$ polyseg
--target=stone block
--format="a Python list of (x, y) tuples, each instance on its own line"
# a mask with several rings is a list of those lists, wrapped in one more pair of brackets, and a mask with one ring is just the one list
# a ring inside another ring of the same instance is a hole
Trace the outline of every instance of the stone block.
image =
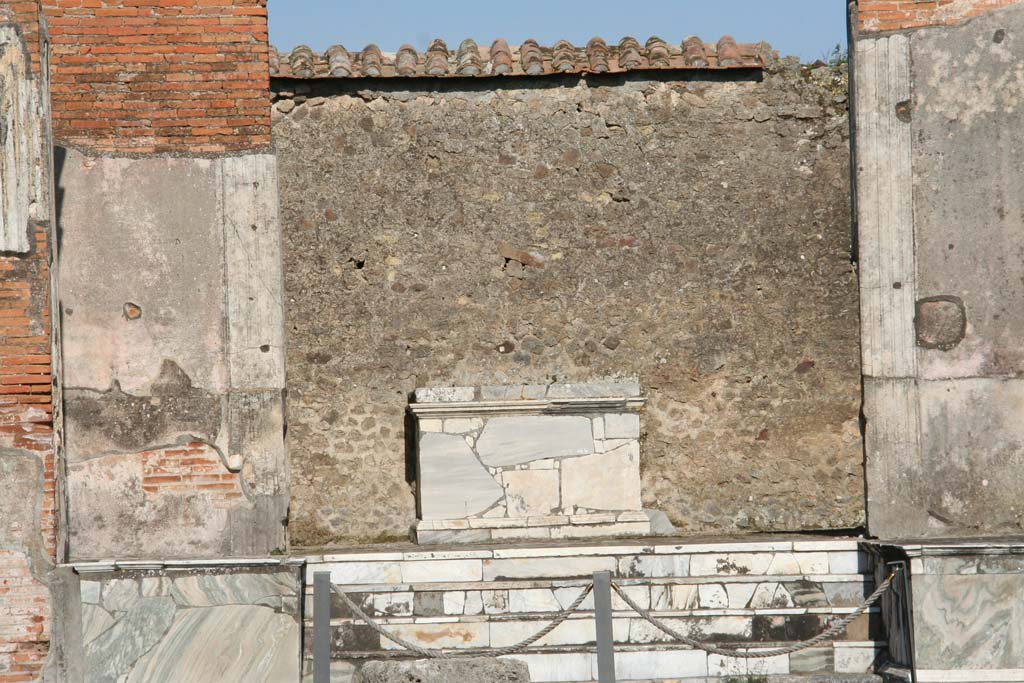
[(394, 617), (412, 616), (413, 612), (414, 596), (413, 592), (390, 592), (388, 593), (377, 593), (373, 594), (371, 602), (374, 614), (379, 616)]
[(834, 648), (830, 647), (810, 649), (790, 654), (790, 671), (795, 674), (804, 673), (829, 673), (834, 671)]
[(624, 557), (618, 560), (619, 575), (624, 577), (637, 578), (689, 577), (690, 555), (641, 555), (632, 557)]
[(477, 431), (483, 427), (483, 420), (479, 418), (448, 418), (443, 421), (443, 432), (450, 434), (464, 434)]
[(463, 610), (463, 614), (468, 615), (478, 615), (483, 613), (484, 607), (482, 597), (482, 592), (478, 591), (467, 591)]
[(554, 578), (562, 579), (588, 577), (599, 571), (615, 571), (616, 560), (611, 557), (572, 557), (566, 558), (506, 559), (483, 560), (483, 577), (485, 581)]
[(862, 581), (854, 582), (830, 582), (821, 584), (828, 605), (836, 607), (846, 607), (857, 606), (872, 592), (874, 587), (873, 583)]
[(722, 655), (709, 654), (707, 658), (708, 674), (713, 676), (746, 675), (761, 676), (775, 674), (790, 674), (789, 657), (784, 655), (767, 658), (750, 659), (720, 656)]
[[(444, 649), (490, 647), (489, 625), (485, 622), (453, 622), (451, 623), (423, 623), (403, 624), (395, 623), (389, 624), (389, 631), (398, 636), (424, 648)], [(403, 648), (389, 640), (381, 638), (382, 648), (391, 650)]]
[(548, 515), (560, 509), (560, 482), (559, 471), (553, 469), (537, 470), (526, 470), (504, 471), (500, 477), (505, 490), (505, 497), (508, 514), (512, 517), (527, 517)]
[(477, 452), (485, 465), (500, 467), (520, 464), (540, 459), (589, 454), (594, 451), (591, 423), (585, 416), (559, 416), (497, 417), (488, 420), (477, 442)]
[(427, 545), (484, 543), (492, 540), (492, 531), (488, 529), (464, 530), (416, 531), (415, 537), (416, 543)]
[(593, 510), (640, 510), (639, 444), (634, 442), (608, 452), (563, 460), (562, 466), (562, 508), (568, 510), (575, 506)]
[(698, 586), (693, 584), (684, 584), (667, 587), (668, 593), (668, 604), (663, 606), (662, 609), (683, 610), (699, 609)]
[(474, 559), (464, 560), (418, 561), (408, 561), (403, 563), (401, 568), (402, 582), (407, 584), (428, 583), (440, 583), (469, 582), (480, 581), (482, 577), (481, 561)]
[(526, 663), (513, 660), (486, 658), (478, 659), (435, 660), (383, 662), (371, 662), (364, 664), (354, 678), (353, 683), (409, 683), (413, 681), (420, 681), (432, 683), (531, 683), (530, 669)]
[[(704, 616), (700, 617), (670, 617), (659, 619), (671, 628), (692, 638), (709, 642), (731, 642), (739, 640), (749, 640), (752, 635), (752, 619), (748, 616), (725, 616), (711, 617)], [(629, 641), (635, 644), (660, 643), (669, 641), (671, 637), (642, 618), (631, 618)]]
[(102, 583), (97, 581), (90, 581), (82, 580), (80, 583), (80, 594), (82, 603), (96, 604), (100, 604), (100, 599), (102, 587)]
[(298, 679), (299, 625), (294, 616), (256, 605), (223, 605), (218, 607), (180, 610), (169, 629), (156, 646), (140, 659), (126, 680), (131, 683), (162, 680), (171, 681), (277, 681)]
[(525, 663), (529, 668), (530, 682), (537, 683), (588, 682), (593, 680), (592, 669), (595, 655), (587, 653), (573, 653), (539, 654), (530, 653), (523, 655), (513, 655), (502, 659), (510, 659)]
[(418, 421), (418, 428), (421, 433), (434, 432), (444, 432), (444, 421), (439, 419), (422, 419)]
[(546, 540), (551, 538), (551, 527), (546, 527), (524, 528), (518, 527), (517, 528), (497, 529), (490, 532), (494, 541), (524, 540)]
[(774, 558), (774, 553), (729, 553), (727, 554), (700, 554), (692, 556), (690, 562), (690, 576), (737, 575), (757, 575), (766, 573)]
[(639, 382), (633, 381), (623, 382), (599, 382), (583, 384), (553, 384), (548, 389), (547, 398), (605, 398), (636, 397), (640, 396), (640, 387)]
[[(639, 605), (642, 609), (650, 609), (651, 603), (651, 588), (645, 585), (638, 585), (634, 586), (624, 586), (622, 587), (627, 596)], [(633, 608), (628, 605), (617, 593), (613, 591), (612, 596), (612, 607), (613, 611), (617, 611), (632, 612)], [(589, 601), (591, 596), (587, 596)]]
[[(569, 587), (554, 588), (553, 593), (560, 606), (561, 609), (567, 609), (579, 596), (583, 588), (582, 586), (567, 586)], [(584, 610), (594, 610), (593, 591), (585, 599), (581, 604), (579, 609)], [(613, 602), (616, 598), (616, 594), (613, 591)]]
[(397, 584), (402, 582), (402, 568), (399, 562), (366, 562), (362, 563), (346, 562), (319, 566), (318, 571), (330, 571), (332, 584), (339, 585), (378, 584)]
[(776, 553), (764, 573), (771, 575), (790, 575), (829, 574), (829, 558), (827, 553)]
[(461, 615), (465, 614), (466, 596), (466, 591), (446, 591), (443, 595), (443, 613), (446, 615)]
[(650, 523), (623, 523), (588, 525), (556, 526), (550, 529), (551, 539), (619, 538), (623, 538), (650, 535)]
[(763, 583), (757, 585), (750, 602), (750, 608), (755, 609), (773, 609), (794, 607), (794, 603), (793, 599), (789, 592), (779, 583)]
[[(575, 525), (612, 524), (620, 521), (618, 513), (605, 513), (601, 514), (578, 514), (569, 516), (569, 523)], [(641, 521), (647, 521), (645, 517)]]
[(744, 609), (748, 607), (758, 584), (750, 583), (731, 583), (723, 585), (728, 595), (728, 607), (734, 609)]
[(493, 506), (503, 497), (503, 490), (477, 458), (473, 451), (461, 436), (454, 435), (427, 433), (420, 438), (419, 475), (421, 516), (425, 519), (452, 519), (476, 516)]
[[(526, 521), (526, 526), (531, 527), (547, 527), (570, 524), (570, 517), (565, 515), (544, 515), (542, 516), (529, 517)], [(519, 523), (522, 524), (521, 520)]]
[[(684, 678), (708, 675), (707, 655), (701, 651), (685, 650), (673, 651), (625, 652), (616, 653), (615, 664), (616, 679), (624, 681), (631, 681)], [(593, 675), (597, 679), (596, 663)]]
[(857, 574), (861, 572), (862, 567), (866, 568), (866, 562), (859, 551), (834, 551), (828, 553), (829, 573), (836, 574)]
[(428, 617), (441, 616), (446, 613), (445, 604), (445, 593), (441, 591), (416, 591), (414, 594), (414, 615), (420, 617)]
[(511, 589), (509, 593), (509, 611), (515, 613), (548, 612), (555, 612), (561, 610), (562, 606), (551, 589)]
[(700, 609), (717, 609), (729, 607), (729, 600), (728, 595), (724, 587), (720, 584), (701, 584), (698, 588), (698, 598)]
[(416, 403), (434, 403), (467, 402), (475, 400), (475, 389), (472, 387), (437, 387), (435, 388), (424, 388), (416, 389), (414, 393)]
[[(108, 628), (94, 638), (85, 648), (85, 668), (89, 680), (114, 681), (131, 670), (141, 657), (159, 643), (175, 619), (175, 604), (169, 597), (137, 599), (128, 611)], [(84, 624), (86, 631), (96, 630), (92, 624)]]
[[(591, 618), (580, 618), (565, 621), (537, 642), (537, 646), (575, 646), (591, 644), (595, 641), (595, 621)], [(492, 647), (505, 647), (516, 644), (538, 632), (548, 622), (538, 619), (523, 620), (519, 621), (490, 621)], [(613, 623), (613, 632), (616, 642), (627, 642), (629, 629), (629, 619), (616, 619)], [(551, 619), (548, 615), (544, 619)]]
[(83, 603), (81, 607), (82, 633), (82, 644), (88, 646), (94, 639), (114, 625), (116, 621), (113, 615), (95, 603)]
[[(915, 662), (920, 669), (1024, 669), (1024, 583), (1024, 574), (978, 574), (972, 575), (927, 574), (913, 576)], [(851, 651), (843, 656), (844, 663), (857, 654)]]
[(638, 439), (640, 436), (640, 416), (636, 413), (613, 413), (604, 415), (604, 439)]
[[(853, 646), (837, 643), (834, 649), (834, 672), (839, 673), (862, 673), (870, 671), (876, 660), (881, 653), (881, 649), (872, 645), (866, 646)], [(959, 665), (955, 668), (965, 668)], [(971, 680), (969, 679), (956, 679), (960, 680)]]
[(488, 615), (497, 614), (503, 614), (508, 612), (508, 606), (509, 596), (507, 590), (486, 590), (481, 592), (484, 613)]
[(186, 576), (175, 576), (171, 581), (170, 594), (180, 607), (203, 607), (232, 604), (259, 604), (269, 599), (277, 598), (277, 603), (270, 606), (279, 608), (281, 596), (295, 596), (297, 592), (297, 580), (285, 571), (284, 573), (239, 573), (217, 574), (197, 574)]

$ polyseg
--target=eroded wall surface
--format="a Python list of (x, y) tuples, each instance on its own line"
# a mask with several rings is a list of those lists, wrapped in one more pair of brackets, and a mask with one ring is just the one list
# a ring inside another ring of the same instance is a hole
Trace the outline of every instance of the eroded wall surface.
[(66, 420), (69, 555), (71, 559), (258, 556), (285, 549), (288, 475), (284, 447), (282, 308), (276, 160), (270, 148), (265, 0), (197, 4), (191, 0), (161, 2), (157, 5), (102, 7), (69, 0), (52, 0), (45, 5), (56, 26), (53, 66), (57, 173), (61, 266), (58, 280), (66, 362), (62, 382)]
[(1021, 60), (1024, 55), (1024, 4), (974, 2), (951, 3), (964, 11), (956, 17), (940, 11), (929, 15), (930, 24), (949, 24), (880, 36), (867, 30), (859, 36), (855, 53), (858, 100), (858, 203), (860, 215), (869, 531), (888, 538), (971, 536), (1021, 533), (1024, 516), (1019, 497), (1024, 469), (1024, 359), (1019, 342), (1024, 330), (1021, 266), (1024, 211), (1020, 190), (1020, 131), (1024, 122)]
[(280, 153), (287, 314), (289, 443), (294, 478), (290, 527), (295, 544), (404, 539), (415, 516), (404, 412), (410, 391), (419, 386), (577, 382), (639, 375), (646, 396), (642, 465), (644, 506), (666, 511), (683, 533), (853, 527), (863, 524), (863, 478), (860, 434), (857, 287), (850, 256), (847, 127), (844, 76), (825, 68), (809, 74), (788, 63), (773, 65), (761, 80), (605, 78), (495, 80), (469, 86), (423, 78), (396, 84), (336, 81), (309, 91), (299, 82), (277, 81), (275, 140)]
[(268, 154), (223, 158), (130, 158), (91, 156), (68, 149), (61, 168), (63, 265), (61, 271), (64, 338), (70, 546), (73, 558), (258, 555), (285, 548), (284, 527), (287, 514), (287, 468), (283, 444), (283, 368), (274, 156)]

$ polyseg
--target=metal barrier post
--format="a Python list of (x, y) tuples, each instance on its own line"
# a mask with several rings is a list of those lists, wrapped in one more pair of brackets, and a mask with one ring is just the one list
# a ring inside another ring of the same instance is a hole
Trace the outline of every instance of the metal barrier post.
[(330, 683), (330, 665), (331, 643), (330, 623), (331, 603), (331, 589), (330, 572), (315, 572), (313, 586), (313, 683)]
[(594, 597), (596, 624), (596, 635), (598, 670), (598, 683), (616, 683), (614, 657), (614, 642), (611, 597), (611, 573), (607, 571), (594, 573)]

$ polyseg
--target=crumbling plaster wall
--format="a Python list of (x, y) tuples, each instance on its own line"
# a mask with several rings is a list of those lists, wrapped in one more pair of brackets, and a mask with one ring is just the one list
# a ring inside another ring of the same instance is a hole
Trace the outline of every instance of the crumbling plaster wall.
[(70, 551), (73, 559), (261, 555), (285, 548), (288, 472), (284, 443), (282, 317), (275, 158), (270, 153), (216, 158), (95, 156), (70, 149), (64, 152), (60, 175), (62, 266), (60, 276), (64, 336)]
[(1024, 526), (1020, 493), (1024, 484), (1024, 358), (1019, 341), (1024, 333), (1024, 286), (1021, 277), (1024, 237), (1020, 132), (1024, 124), (1024, 3), (959, 3), (979, 7), (976, 18), (953, 17), (948, 25), (880, 36), (866, 31), (858, 37), (856, 51), (859, 100), (858, 203), (867, 213), (862, 216), (862, 297), (865, 304), (865, 399), (869, 528), (879, 537), (966, 536), (1020, 533)]
[(804, 72), (793, 62), (778, 62), (758, 77), (688, 76), (447, 81), (335, 81), (315, 86), (277, 81), (274, 138), (280, 153), (286, 300), (289, 443), (293, 473), (291, 535), (297, 545), (405, 538), (416, 514), (403, 415), (410, 391), (420, 386), (579, 381), (638, 375), (650, 400), (643, 417), (643, 493), (645, 506), (664, 510), (684, 533), (856, 527), (863, 523), (863, 476), (860, 432), (857, 285), (851, 259), (845, 74), (825, 68)]

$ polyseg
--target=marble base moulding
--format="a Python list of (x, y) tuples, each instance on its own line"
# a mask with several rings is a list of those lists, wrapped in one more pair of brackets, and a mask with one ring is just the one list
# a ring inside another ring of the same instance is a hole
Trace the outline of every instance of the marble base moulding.
[(989, 539), (915, 542), (870, 541), (864, 545), (876, 558), (874, 564), (882, 567), (884, 561), (903, 561), (909, 568), (913, 657), (892, 658), (907, 670), (913, 665), (918, 682), (995, 683), (1024, 682), (1024, 583), (1024, 538)]
[(674, 532), (663, 513), (642, 510), (640, 484), (640, 410), (644, 403), (638, 381), (571, 384), (463, 387), (417, 390), (409, 410), (417, 422), (418, 501), (419, 519), (412, 530), (415, 542), (429, 544), (663, 535)]

